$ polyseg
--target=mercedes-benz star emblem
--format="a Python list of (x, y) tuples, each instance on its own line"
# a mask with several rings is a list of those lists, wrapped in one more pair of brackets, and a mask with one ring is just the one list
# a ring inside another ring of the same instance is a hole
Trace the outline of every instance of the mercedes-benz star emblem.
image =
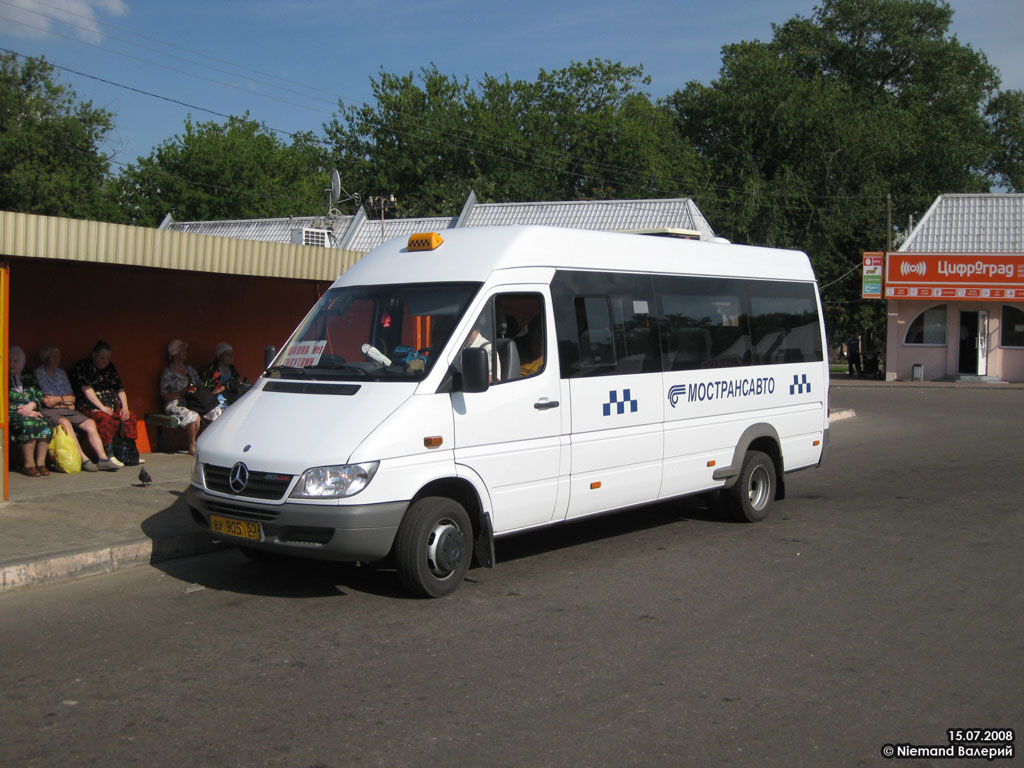
[(244, 463), (238, 462), (231, 469), (229, 477), (229, 486), (234, 493), (239, 494), (245, 489), (248, 479), (249, 471)]

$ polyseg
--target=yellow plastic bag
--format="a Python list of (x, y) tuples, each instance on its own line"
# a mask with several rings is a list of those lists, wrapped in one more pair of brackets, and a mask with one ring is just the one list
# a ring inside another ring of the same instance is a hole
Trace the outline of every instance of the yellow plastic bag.
[(49, 448), (49, 452), (54, 458), (58, 468), (64, 473), (73, 474), (81, 472), (81, 457), (74, 439), (63, 425), (59, 425), (53, 428), (53, 436)]

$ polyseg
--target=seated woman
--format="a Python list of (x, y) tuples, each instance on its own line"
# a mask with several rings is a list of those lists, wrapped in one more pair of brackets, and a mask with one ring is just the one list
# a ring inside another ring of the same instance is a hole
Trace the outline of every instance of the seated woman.
[(247, 379), (243, 378), (233, 364), (233, 348), (226, 342), (219, 342), (216, 347), (215, 359), (202, 371), (202, 381), (217, 397), (222, 406), (226, 406), (238, 399), (251, 386)]
[(69, 378), (76, 394), (76, 409), (95, 421), (104, 451), (108, 452), (113, 441), (122, 428), (124, 436), (132, 440), (137, 438), (136, 415), (129, 410), (125, 391), (116, 368), (111, 361), (112, 351), (110, 345), (100, 339), (96, 344), (88, 357), (77, 362), (69, 372)]
[(187, 364), (187, 355), (188, 345), (180, 339), (174, 339), (168, 346), (169, 365), (160, 373), (160, 392), (165, 402), (164, 410), (168, 415), (176, 416), (187, 431), (189, 443), (188, 451), (190, 455), (194, 455), (197, 438), (200, 426), (200, 418), (208, 422), (214, 421), (222, 412), (219, 405), (202, 414), (186, 406), (186, 399), (189, 392), (194, 392), (202, 383), (196, 370)]
[(50, 474), (45, 464), (52, 432), (49, 422), (42, 414), (42, 395), (31, 373), (23, 373), (26, 359), (23, 350), (17, 346), (12, 346), (9, 351), (10, 378), (9, 385), (9, 420), (10, 442), (20, 447), (22, 458), (21, 473), (31, 477), (45, 476)]
[[(42, 363), (35, 371), (35, 377), (43, 396), (42, 414), (46, 417), (51, 427), (63, 426), (73, 439), (81, 457), (83, 471), (94, 472), (99, 470), (116, 471), (121, 467), (107, 457), (94, 420), (74, 409), (75, 399), (71, 385), (66, 373), (60, 366), (61, 350), (54, 345), (47, 345), (40, 350), (39, 356)], [(86, 435), (87, 442), (98, 460), (94, 463), (83, 450), (77, 434), (77, 429)]]

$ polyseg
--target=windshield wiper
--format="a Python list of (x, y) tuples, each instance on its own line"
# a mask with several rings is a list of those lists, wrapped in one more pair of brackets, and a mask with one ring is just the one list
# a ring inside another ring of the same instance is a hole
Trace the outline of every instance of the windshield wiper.
[(267, 374), (278, 373), (289, 377), (303, 379), (309, 378), (309, 375), (305, 369), (286, 365), (279, 365), (270, 367), (266, 371)]

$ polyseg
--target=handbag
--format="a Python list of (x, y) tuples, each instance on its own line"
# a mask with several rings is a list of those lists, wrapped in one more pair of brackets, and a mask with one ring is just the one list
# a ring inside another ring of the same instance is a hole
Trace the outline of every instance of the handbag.
[(185, 394), (183, 399), (185, 407), (196, 412), (202, 417), (218, 406), (219, 402), (216, 396), (210, 390), (200, 383), (196, 383)]
[(50, 454), (53, 458), (59, 471), (69, 474), (81, 473), (81, 456), (75, 441), (66, 428), (62, 425), (57, 425), (53, 430), (53, 436), (48, 449)]
[(124, 435), (123, 425), (117, 436), (113, 440), (109, 454), (126, 466), (134, 466), (140, 464), (140, 455), (135, 440)]

